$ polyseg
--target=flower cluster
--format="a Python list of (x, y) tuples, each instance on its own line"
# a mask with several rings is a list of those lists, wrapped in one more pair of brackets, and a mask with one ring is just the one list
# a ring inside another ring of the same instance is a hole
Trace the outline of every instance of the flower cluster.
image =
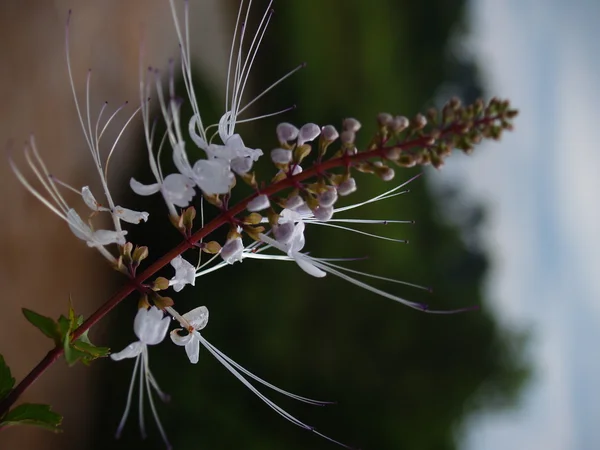
[[(359, 280), (363, 277), (425, 288), (401, 281), (351, 269), (330, 258), (315, 257), (305, 252), (307, 226), (325, 226), (374, 238), (397, 242), (404, 241), (365, 231), (353, 226), (411, 222), (397, 220), (341, 218), (337, 215), (371, 203), (386, 200), (406, 193), (405, 188), (416, 176), (368, 200), (340, 207), (338, 202), (358, 190), (356, 172), (372, 174), (385, 181), (394, 179), (397, 168), (431, 164), (439, 168), (455, 147), (469, 153), (484, 138), (499, 138), (503, 130), (511, 129), (511, 119), (516, 115), (507, 102), (493, 98), (487, 105), (480, 101), (464, 106), (454, 98), (441, 111), (433, 110), (411, 119), (382, 112), (377, 118), (377, 130), (366, 147), (360, 150), (356, 143), (362, 124), (354, 118), (343, 119), (340, 127), (307, 123), (299, 127), (285, 122), (278, 125), (275, 132), (277, 143), (269, 154), (273, 169), (272, 180), (258, 180), (252, 166), (264, 155), (262, 150), (247, 146), (237, 129), (238, 124), (272, 115), (244, 119), (249, 106), (303, 66), (298, 66), (250, 101), (245, 101), (244, 95), (251, 70), (272, 14), (270, 2), (248, 46), (247, 26), (251, 3), (241, 2), (230, 55), (224, 111), (218, 123), (205, 127), (195, 92), (191, 69), (187, 1), (182, 26), (174, 0), (169, 0), (181, 51), (181, 72), (193, 113), (186, 126), (181, 114), (182, 100), (176, 96), (174, 62), (170, 66), (165, 90), (161, 71), (151, 68), (146, 71), (140, 61), (140, 105), (130, 116), (103, 161), (99, 143), (107, 128), (125, 105), (119, 108), (103, 122), (104, 104), (93, 123), (88, 103), (84, 115), (78, 102), (70, 64), (67, 26), (67, 67), (81, 126), (100, 179), (106, 203), (98, 202), (88, 186), (76, 189), (50, 175), (32, 137), (24, 152), (27, 162), (47, 195), (34, 188), (11, 158), (10, 163), (21, 184), (67, 223), (75, 236), (98, 250), (119, 270), (129, 277), (141, 296), (133, 328), (138, 340), (112, 356), (113, 361), (136, 358), (125, 409), (117, 434), (121, 433), (130, 410), (135, 382), (140, 381), (140, 428), (144, 436), (143, 404), (146, 393), (155, 421), (166, 444), (170, 447), (153, 399), (153, 391), (163, 400), (167, 399), (150, 370), (148, 347), (159, 344), (166, 336), (172, 317), (181, 327), (170, 331), (172, 343), (183, 347), (191, 363), (197, 364), (202, 346), (240, 381), (276, 412), (291, 422), (341, 445), (292, 416), (261, 393), (250, 380), (301, 401), (313, 404), (327, 404), (281, 390), (243, 368), (205, 339), (201, 332), (208, 323), (208, 309), (202, 305), (181, 316), (174, 308), (174, 300), (158, 293), (171, 288), (176, 292), (196, 283), (196, 279), (246, 260), (257, 259), (294, 262), (310, 277), (323, 278), (330, 274), (355, 285), (418, 310), (431, 313), (451, 313), (463, 310), (436, 311), (423, 304), (409, 301)], [(148, 214), (118, 206), (110, 193), (108, 183), (108, 164), (123, 131), (139, 112), (141, 116), (149, 164), (154, 180), (147, 185), (131, 177), (129, 185), (138, 196), (161, 194), (171, 221), (184, 237), (183, 244), (138, 276), (137, 268), (148, 255), (148, 247), (134, 247), (121, 223), (135, 224), (148, 220)], [(64, 189), (76, 192), (91, 211), (85, 222), (60, 192)], [(204, 208), (204, 200), (217, 209), (219, 216), (205, 225), (202, 207), (200, 228), (196, 226), (195, 198)], [(157, 121), (151, 120), (150, 99), (154, 89), (166, 131), (163, 137), (156, 137)], [(112, 217), (113, 229), (95, 229), (91, 219), (104, 212)], [(253, 190), (249, 196), (235, 205), (230, 205), (231, 192), (239, 185)], [(164, 174), (159, 157), (169, 151), (177, 173)], [(220, 243), (208, 240), (209, 234), (221, 227), (229, 227), (227, 239)], [(170, 280), (162, 277), (149, 280), (162, 267), (169, 263), (175, 272)], [(192, 162), (186, 150), (188, 138), (204, 156)], [(182, 255), (187, 250), (198, 252), (197, 264), (193, 264)], [(91, 73), (87, 73), (87, 100)], [(117, 245), (117, 254), (106, 247)], [(212, 256), (202, 263), (203, 253)]]

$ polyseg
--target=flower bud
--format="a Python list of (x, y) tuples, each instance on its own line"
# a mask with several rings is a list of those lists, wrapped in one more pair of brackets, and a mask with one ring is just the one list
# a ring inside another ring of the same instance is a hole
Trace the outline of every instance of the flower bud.
[(406, 129), (409, 125), (410, 124), (408, 118), (407, 118), (403, 116), (396, 116), (390, 125), (392, 129), (394, 132), (399, 133)]
[(259, 211), (263, 210), (269, 207), (270, 205), (269, 199), (267, 195), (261, 194), (256, 197), (248, 202), (247, 207), (248, 211), (252, 212)]
[(321, 132), (320, 128), (316, 124), (312, 123), (308, 123), (303, 125), (299, 131), (297, 140), (298, 146), (302, 145), (306, 142), (312, 141), (319, 136)]
[(278, 139), (280, 143), (285, 144), (289, 141), (293, 141), (298, 137), (299, 131), (295, 126), (289, 123), (281, 123), (276, 127), (276, 132)]
[(168, 289), (169, 285), (169, 280), (164, 277), (157, 277), (153, 282), (151, 288), (154, 291), (159, 291)]
[(348, 178), (348, 179), (344, 181), (337, 187), (338, 193), (341, 196), (345, 196), (350, 194), (356, 191), (357, 187), (356, 182), (354, 178)]
[(149, 254), (149, 251), (147, 246), (140, 246), (135, 248), (132, 255), (132, 259), (134, 263), (138, 264), (143, 260), (147, 258)]
[(342, 143), (346, 145), (354, 143), (356, 136), (354, 131), (350, 130), (346, 130), (341, 133), (340, 138)]
[(293, 151), (284, 149), (278, 148), (271, 151), (271, 158), (274, 164), (287, 164), (291, 162), (292, 160), (292, 152)]
[(345, 118), (343, 122), (343, 129), (346, 131), (351, 131), (355, 133), (355, 132), (359, 131), (361, 127), (361, 123), (357, 120), (353, 118)]
[(209, 254), (216, 254), (220, 252), (221, 251), (221, 247), (219, 243), (215, 241), (209, 241), (211, 242), (205, 243), (202, 247), (202, 251)]
[(314, 218), (320, 221), (327, 221), (331, 219), (333, 215), (335, 209), (331, 206), (327, 207), (321, 206), (317, 206), (313, 211)]
[(324, 140), (330, 143), (336, 140), (339, 136), (339, 134), (335, 127), (331, 125), (326, 125), (328, 126), (324, 126), (321, 130), (321, 135)]
[(299, 195), (295, 195), (290, 197), (286, 200), (285, 207), (289, 209), (293, 210), (303, 205), (304, 204), (304, 200)]
[(332, 186), (327, 186), (326, 190), (318, 196), (319, 205), (323, 207), (330, 207), (334, 205), (338, 198), (338, 194), (336, 188)]
[(385, 127), (390, 126), (393, 122), (393, 118), (391, 114), (387, 113), (379, 113), (377, 117), (378, 122), (381, 127)]

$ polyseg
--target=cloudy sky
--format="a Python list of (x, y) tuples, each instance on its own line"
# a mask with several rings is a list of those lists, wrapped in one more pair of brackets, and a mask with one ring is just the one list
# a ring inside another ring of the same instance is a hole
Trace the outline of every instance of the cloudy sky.
[(473, 157), (450, 162), (444, 169), (444, 176), (453, 179), (459, 177), (469, 190), (488, 203), (490, 214), (483, 232), (485, 243), (493, 255), (494, 267), (487, 284), (489, 295), (507, 325), (523, 326), (533, 334), (528, 353), (535, 368), (534, 378), (517, 409), (506, 413), (488, 414), (474, 419), (470, 425), (464, 448), (470, 450), (538, 449), (551, 450), (600, 448), (600, 313), (600, 241), (595, 230), (600, 226), (600, 211), (595, 193), (600, 192), (600, 38), (600, 0), (471, 0), (472, 36), (469, 44), (481, 60), (490, 92), (510, 99), (521, 111), (515, 132), (507, 135), (500, 144), (487, 145)]

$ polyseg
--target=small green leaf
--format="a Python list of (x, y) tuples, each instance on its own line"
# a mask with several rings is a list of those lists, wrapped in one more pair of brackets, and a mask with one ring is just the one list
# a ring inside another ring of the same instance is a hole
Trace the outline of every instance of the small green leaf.
[(57, 323), (52, 319), (48, 317), (39, 314), (29, 309), (23, 308), (22, 311), (27, 320), (31, 323), (48, 337), (54, 340), (57, 344), (61, 342), (61, 334)]
[(7, 364), (6, 364), (2, 355), (0, 355), (0, 400), (4, 398), (11, 390), (15, 384), (15, 380), (12, 376), (10, 369)]
[(52, 411), (50, 405), (36, 404), (21, 404), (6, 414), (0, 423), (0, 427), (14, 425), (31, 425), (41, 427), (56, 432), (60, 431), (59, 427), (62, 421), (62, 416), (56, 412)]

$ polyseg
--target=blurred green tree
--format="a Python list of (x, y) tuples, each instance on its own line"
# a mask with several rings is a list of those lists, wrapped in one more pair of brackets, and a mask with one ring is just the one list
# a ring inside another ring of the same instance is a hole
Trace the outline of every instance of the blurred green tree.
[[(460, 223), (442, 212), (449, 203), (461, 201), (459, 195), (435, 195), (423, 176), (409, 185), (410, 193), (357, 211), (361, 217), (416, 220), (416, 225), (392, 225), (364, 230), (410, 240), (410, 244), (391, 243), (317, 226), (307, 232), (307, 249), (317, 256), (369, 258), (348, 263), (352, 268), (434, 287), (434, 294), (401, 285), (383, 286), (411, 300), (429, 302), (436, 310), (481, 305), (481, 311), (438, 316), (416, 312), (330, 276), (314, 280), (293, 264), (248, 260), (198, 280), (196, 288), (188, 288), (175, 298), (181, 312), (202, 304), (208, 307), (212, 316), (204, 335), (221, 350), (248, 369), (287, 390), (310, 397), (339, 401), (339, 405), (316, 409), (266, 391), (280, 405), (324, 433), (356, 447), (374, 449), (455, 450), (464, 421), (476, 411), (512, 405), (529, 373), (522, 354), (525, 335), (500, 326), (481, 290), (489, 260), (473, 238), (466, 242), (464, 236), (474, 236), (485, 211), (478, 204), (465, 207)], [(308, 61), (308, 67), (261, 100), (257, 113), (274, 111), (296, 103), (299, 108), (283, 116), (242, 125), (245, 143), (269, 152), (276, 144), (274, 129), (279, 121), (338, 125), (345, 116), (360, 118), (369, 137), (377, 113), (414, 114), (432, 102), (437, 88), (449, 80), (466, 93), (481, 92), (473, 60), (449, 61), (447, 43), (457, 28), (464, 28), (463, 0), (396, 1), (326, 0), (321, 1), (289, 0), (276, 3), (277, 11), (253, 72), (253, 89), (256, 93), (301, 61)], [(198, 366), (190, 366), (182, 350), (166, 343), (152, 351), (153, 370), (162, 387), (173, 396), (173, 403), (159, 408), (174, 448), (329, 449), (336, 446), (292, 425), (277, 416), (203, 350)], [(115, 428), (124, 403), (131, 366), (108, 362), (104, 386), (99, 386), (101, 404), (97, 448), (162, 448), (160, 438), (142, 444), (138, 436), (135, 407), (123, 439), (115, 443), (106, 430)], [(155, 257), (179, 239), (168, 222), (157, 219), (166, 212), (146, 198), (137, 201), (155, 219), (135, 229), (135, 241), (150, 246)], [(371, 177), (358, 178), (359, 190), (344, 202), (365, 199), (410, 178), (416, 172), (399, 170), (393, 183), (378, 182)], [(129, 342), (135, 305), (133, 298), (114, 321), (126, 334), (115, 346)], [(216, 121), (221, 99), (198, 86), (205, 114)], [(265, 159), (257, 170), (267, 178), (270, 163)], [(145, 167), (144, 150), (140, 148), (140, 167)], [(436, 175), (433, 169), (425, 171), (425, 178)]]

